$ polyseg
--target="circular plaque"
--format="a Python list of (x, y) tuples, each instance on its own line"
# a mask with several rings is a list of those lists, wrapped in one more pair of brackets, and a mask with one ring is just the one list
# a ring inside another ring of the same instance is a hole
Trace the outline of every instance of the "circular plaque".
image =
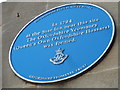
[(68, 4), (57, 7), (47, 11), (43, 13), (36, 17), (23, 27), (21, 31), (18, 33), (11, 46), (9, 54), (9, 59), (10, 65), (15, 74), (21, 78), (28, 81), (36, 83), (48, 83), (55, 82), (67, 79), (77, 75), (81, 73), (89, 68), (97, 62), (105, 54), (109, 47), (113, 39), (114, 33), (115, 31), (114, 24), (113, 20), (108, 12), (102, 8), (98, 6), (92, 4), (82, 3), (75, 3), (71, 4)]

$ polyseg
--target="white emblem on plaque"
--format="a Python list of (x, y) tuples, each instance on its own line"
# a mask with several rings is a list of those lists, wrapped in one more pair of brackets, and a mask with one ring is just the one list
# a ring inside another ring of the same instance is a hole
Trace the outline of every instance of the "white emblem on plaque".
[(68, 57), (68, 55), (66, 55), (63, 53), (64, 49), (59, 48), (56, 52), (56, 54), (53, 59), (52, 57), (50, 60), (53, 64), (60, 64), (64, 62)]

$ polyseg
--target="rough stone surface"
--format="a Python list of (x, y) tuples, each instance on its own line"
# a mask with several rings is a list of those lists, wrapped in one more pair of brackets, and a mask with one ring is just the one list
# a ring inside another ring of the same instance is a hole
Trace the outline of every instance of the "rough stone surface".
[[(89, 0), (33, 0), (35, 1), (31, 0), (6, 0), (9, 2), (74, 2), (72, 1), (77, 2), (88, 2)], [(90, 0), (92, 2), (118, 2), (120, 0)]]
[[(103, 60), (103, 61), (90, 71), (81, 76), (76, 77), (69, 80), (57, 83), (49, 84), (37, 84), (29, 83), (21, 79), (14, 74), (11, 69), (9, 65), (9, 61), (8, 57), (9, 53), (9, 49), (12, 42), (16, 35), (25, 24), (36, 16), (45, 11), (54, 7), (67, 3), (68, 2), (50, 2), (32, 3), (25, 3), (5, 2), (7, 3), (3, 3), (3, 13), (2, 11), (3, 18), (3, 22), (2, 24), (3, 28), (2, 32), (3, 36), (2, 43), (3, 52), (2, 56), (3, 66), (3, 88), (117, 88), (118, 86), (118, 3), (102, 2), (94, 2), (94, 4), (98, 5), (104, 8), (111, 14), (114, 19), (116, 26), (116, 33), (114, 43), (110, 51)], [(20, 17), (16, 17), (17, 13), (20, 13)]]
[(0, 54), (0, 90), (2, 87), (2, 4), (0, 2), (0, 51), (1, 49)]

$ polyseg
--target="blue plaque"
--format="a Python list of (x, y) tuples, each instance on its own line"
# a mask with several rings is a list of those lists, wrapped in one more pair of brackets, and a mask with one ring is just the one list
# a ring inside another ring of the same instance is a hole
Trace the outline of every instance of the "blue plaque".
[(9, 54), (9, 59), (10, 65), (15, 74), (21, 78), (30, 82), (39, 83), (48, 83), (55, 82), (67, 79), (75, 76), (83, 72), (88, 69), (98, 61), (105, 54), (112, 42), (115, 30), (113, 19), (107, 11), (100, 7), (92, 4), (82, 3), (74, 3), (72, 4), (68, 4), (57, 7), (47, 11), (43, 13), (36, 17), (27, 24), (22, 29), (17, 35), (14, 40), (11, 46)]

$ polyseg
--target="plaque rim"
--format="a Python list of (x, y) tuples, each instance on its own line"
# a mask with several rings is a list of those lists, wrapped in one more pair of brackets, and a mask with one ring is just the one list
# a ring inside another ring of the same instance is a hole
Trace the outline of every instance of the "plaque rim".
[[(13, 40), (11, 46), (10, 44), (9, 55), (9, 64), (13, 72), (20, 78), (29, 82), (34, 83), (52, 83), (65, 80), (69, 79), (82, 73), (90, 68), (94, 65), (102, 58), (109, 48), (113, 40), (115, 33), (115, 24), (113, 19), (111, 15), (107, 10), (100, 6), (95, 4), (87, 3), (69, 3), (67, 4), (63, 4), (47, 10), (34, 17), (34, 18), (25, 24), (16, 35)], [(24, 77), (17, 73), (15, 69), (13, 67), (11, 60), (11, 56), (12, 46), (13, 46), (15, 41), (22, 31), (33, 21), (37, 18), (46, 13), (54, 9), (55, 9), (65, 6), (70, 5), (74, 5), (74, 4), (78, 5), (76, 4), (90, 5), (98, 8), (102, 10), (108, 15), (111, 20), (113, 28), (112, 36), (110, 41), (108, 45), (104, 51), (99, 57), (100, 58), (98, 58), (93, 62), (95, 63), (93, 63), (86, 68), (77, 73), (74, 74), (65, 78), (60, 79), (56, 80), (48, 81), (36, 81), (28, 79)]]

